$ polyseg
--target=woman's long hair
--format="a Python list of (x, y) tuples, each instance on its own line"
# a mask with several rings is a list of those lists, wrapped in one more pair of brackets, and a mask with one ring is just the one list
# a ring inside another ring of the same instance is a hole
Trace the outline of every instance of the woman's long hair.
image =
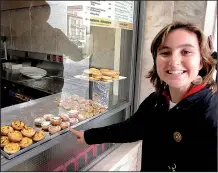
[(152, 54), (154, 60), (154, 64), (152, 68), (149, 72), (146, 78), (150, 78), (150, 82), (152, 83), (155, 88), (157, 92), (162, 92), (167, 84), (165, 82), (161, 81), (157, 73), (156, 64), (157, 53), (158, 49), (162, 46), (165, 40), (169, 33), (177, 29), (183, 29), (196, 34), (199, 44), (200, 50), (200, 54), (202, 58), (202, 64), (203, 66), (199, 73), (203, 80), (202, 84), (204, 84), (209, 85), (213, 92), (217, 92), (217, 85), (213, 78), (213, 73), (215, 70), (215, 66), (217, 61), (213, 59), (213, 58), (210, 54), (209, 48), (206, 37), (200, 28), (190, 23), (175, 22), (173, 23), (168, 25), (161, 30), (156, 36), (152, 42), (151, 48), (150, 50)]

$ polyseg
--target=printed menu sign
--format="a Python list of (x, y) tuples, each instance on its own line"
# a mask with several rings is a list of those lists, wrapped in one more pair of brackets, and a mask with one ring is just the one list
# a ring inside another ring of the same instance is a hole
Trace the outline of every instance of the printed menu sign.
[[(68, 18), (71, 18), (68, 23), (69, 28), (71, 26), (72, 33), (77, 32), (72, 29), (76, 27), (81, 30), (81, 28), (78, 28), (77, 25), (82, 26), (80, 25), (99, 26), (104, 27), (119, 28), (131, 30), (133, 29), (133, 17), (134, 5), (134, 1), (89, 1), (89, 2), (85, 4), (81, 1), (81, 5), (68, 6)], [(81, 31), (80, 35), (83, 37), (83, 32)], [(77, 35), (77, 33), (73, 34), (71, 35)], [(81, 39), (79, 40), (83, 40), (83, 38), (79, 38)]]
[(89, 6), (90, 14), (90, 24), (94, 26), (102, 26), (107, 27), (120, 28), (132, 30), (133, 28), (133, 17), (134, 1), (90, 1), (90, 8)]

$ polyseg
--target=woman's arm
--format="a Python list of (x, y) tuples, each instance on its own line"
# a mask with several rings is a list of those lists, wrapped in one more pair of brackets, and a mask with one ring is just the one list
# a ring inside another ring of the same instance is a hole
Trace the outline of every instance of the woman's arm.
[(90, 129), (85, 131), (84, 133), (84, 137), (87, 144), (91, 144), (110, 143), (118, 143), (133, 142), (142, 139), (145, 131), (146, 123), (150, 123), (148, 117), (150, 116), (146, 116), (146, 112), (150, 113), (149, 112), (149, 109), (151, 109), (154, 98), (155, 93), (152, 93), (149, 97), (144, 100), (135, 114), (128, 119), (126, 121), (111, 125), (104, 127)]

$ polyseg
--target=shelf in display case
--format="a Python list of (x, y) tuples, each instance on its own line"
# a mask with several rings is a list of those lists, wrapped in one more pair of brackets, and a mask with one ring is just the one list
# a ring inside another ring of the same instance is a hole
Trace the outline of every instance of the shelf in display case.
[(110, 81), (104, 82), (106, 81), (97, 80), (93, 80), (88, 77), (89, 76), (81, 75), (77, 75), (73, 77), (75, 77), (75, 78), (83, 80), (95, 82), (107, 84), (108, 83), (114, 83), (112, 82), (122, 80), (127, 78), (128, 77), (121, 76), (120, 75), (118, 79), (115, 79)]

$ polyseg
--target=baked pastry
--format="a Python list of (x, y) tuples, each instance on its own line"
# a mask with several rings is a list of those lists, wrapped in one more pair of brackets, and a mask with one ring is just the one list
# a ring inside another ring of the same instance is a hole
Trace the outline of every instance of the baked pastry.
[(80, 121), (76, 118), (70, 118), (69, 123), (70, 121), (70, 125), (74, 125), (78, 123)]
[(86, 118), (90, 118), (94, 116), (94, 114), (92, 113), (88, 113), (88, 111), (85, 115)]
[(10, 132), (8, 133), (8, 137), (9, 141), (13, 142), (17, 142), (21, 141), (21, 140), (23, 137), (21, 132), (19, 131), (14, 130), (16, 131)]
[(99, 69), (95, 68), (90, 68), (89, 70), (91, 75), (92, 74), (97, 75), (101, 74), (101, 71)]
[(11, 126), (5, 125), (6, 126), (1, 126), (1, 135), (6, 135), (10, 132), (14, 131), (14, 130)]
[(23, 137), (21, 132), (16, 130), (13, 131), (8, 133), (8, 138), (10, 142), (19, 142)]
[(52, 117), (53, 119), (54, 115), (50, 114), (46, 114), (42, 117), (47, 121), (50, 121)]
[(76, 110), (70, 110), (69, 113), (69, 118), (76, 118), (78, 115), (78, 111)]
[(48, 129), (48, 130), (50, 134), (54, 134), (60, 131), (61, 131), (61, 127), (59, 126), (54, 126), (50, 125)]
[(11, 126), (14, 128), (12, 129), (18, 130), (22, 130), (25, 125), (25, 123), (21, 121), (17, 120), (18, 121), (13, 121), (11, 124)]
[(12, 142), (8, 143), (8, 144), (4, 146), (4, 151), (9, 154), (13, 154), (19, 151), (20, 151), (20, 147), (18, 143), (15, 143)]
[(103, 71), (102, 74), (104, 76), (110, 76), (111, 77), (116, 76), (120, 74), (118, 71), (111, 70), (109, 71)]
[(111, 82), (112, 81), (112, 77), (108, 76), (103, 76), (101, 77), (102, 81), (107, 82)]
[(88, 78), (91, 80), (97, 81), (98, 79), (95, 78), (91, 76), (91, 77)]
[(119, 75), (115, 76), (113, 76), (112, 79), (114, 80), (118, 80), (119, 79)]
[(29, 126), (24, 126), (24, 127), (21, 131), (21, 132), (23, 136), (31, 138), (35, 133), (36, 132), (35, 129)]
[(21, 148), (25, 148), (29, 146), (33, 143), (33, 140), (31, 138), (26, 137), (22, 138), (22, 139), (19, 143), (19, 144)]
[(81, 114), (78, 114), (78, 118), (77, 116), (78, 120), (82, 121), (86, 119), (86, 116)]
[(63, 122), (69, 121), (69, 115), (64, 113), (62, 113), (58, 115), (61, 117), (61, 118)]
[(51, 119), (51, 124), (55, 126), (58, 125), (60, 125), (62, 121), (61, 117), (56, 116), (52, 118)]
[(34, 122), (36, 126), (41, 126), (41, 123), (46, 120), (42, 117), (39, 117), (35, 119)]
[(101, 74), (95, 75), (93, 73), (92, 78), (95, 80), (101, 80), (102, 76)]
[(36, 141), (36, 142), (41, 140), (45, 138), (45, 134), (43, 130), (38, 130), (40, 131), (36, 131), (36, 132), (32, 139), (34, 140), (32, 141)]
[(101, 73), (110, 71), (110, 69), (100, 69), (100, 71)]
[(47, 131), (49, 127), (51, 124), (51, 122), (49, 121), (45, 121), (41, 123), (41, 126), (43, 130)]
[(60, 126), (62, 130), (68, 128), (70, 126), (70, 122), (62, 122)]
[(1, 136), (1, 147), (3, 147), (10, 142), (9, 141), (9, 140), (7, 136)]

